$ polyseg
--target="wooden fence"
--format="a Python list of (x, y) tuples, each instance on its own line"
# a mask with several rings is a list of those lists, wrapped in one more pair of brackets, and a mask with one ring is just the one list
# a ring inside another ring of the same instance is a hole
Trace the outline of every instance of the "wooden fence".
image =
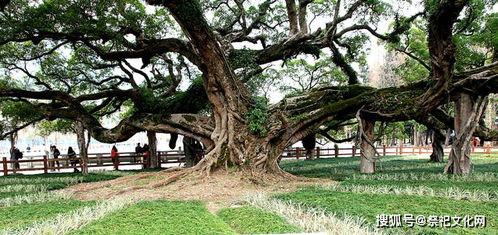
[[(428, 154), (432, 154), (432, 148), (428, 146), (413, 147), (399, 146), (383, 146), (377, 146), (376, 150), (379, 154), (383, 156), (394, 155), (407, 155)], [(355, 148), (355, 145), (350, 148), (321, 148), (317, 147), (313, 152), (313, 156), (316, 158), (345, 157), (360, 156), (360, 150)], [(289, 149), (285, 151), (282, 156), (284, 158), (294, 158), (298, 159), (306, 157), (306, 150), (298, 147), (298, 148)], [(498, 147), (487, 146), (487, 147), (472, 147), (472, 153), (479, 154), (498, 155)], [(444, 150), (445, 155), (449, 155), (451, 147), (445, 147)]]
[[(3, 175), (7, 175), (11, 172), (14, 173), (26, 171), (41, 171), (46, 172), (63, 169), (81, 168), (81, 158), (68, 158), (61, 154), (62, 158), (54, 159), (48, 159), (47, 156), (33, 156), (32, 159), (16, 160), (11, 161), (4, 157), (2, 159), (2, 169)], [(407, 155), (428, 154), (432, 153), (432, 149), (428, 147), (381, 146), (377, 148), (378, 153), (383, 156), (392, 155)], [(360, 156), (360, 151), (353, 146), (350, 148), (317, 148), (312, 151), (315, 158), (331, 158)], [(88, 168), (105, 167), (113, 167), (112, 159), (109, 153), (94, 153), (89, 155)], [(157, 157), (160, 165), (173, 163), (180, 164), (184, 162), (184, 153), (179, 151), (159, 151)], [(144, 166), (144, 161), (143, 156), (131, 152), (119, 153), (119, 166)], [(283, 151), (282, 158), (287, 158), (298, 159), (306, 157), (306, 150), (302, 148), (294, 148)], [(477, 147), (473, 148), (472, 152), (477, 154), (498, 155), (498, 147)], [(77, 160), (79, 163), (75, 166), (70, 165), (70, 160)], [(445, 155), (449, 153), (450, 148), (444, 148)], [(15, 169), (12, 165), (19, 164), (21, 168)], [(56, 166), (55, 162), (59, 162), (61, 166)]]

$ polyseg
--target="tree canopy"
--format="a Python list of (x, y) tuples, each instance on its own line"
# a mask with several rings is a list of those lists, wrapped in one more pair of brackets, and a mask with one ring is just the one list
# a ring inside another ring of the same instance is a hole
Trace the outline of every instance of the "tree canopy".
[[(469, 95), (474, 102), (498, 90), (497, 33), (497, 0), (390, 1), (374, 0), (343, 1), (339, 0), (273, 0), (261, 1), (239, 0), (150, 0), (146, 1), (126, 0), (108, 1), (86, 0), (55, 0), (39, 1), (11, 0), (0, 13), (0, 65), (3, 72), (0, 90), (2, 106), (13, 104), (26, 106), (32, 110), (24, 122), (30, 123), (40, 120), (69, 119), (82, 123), (92, 136), (103, 143), (125, 141), (136, 133), (144, 130), (157, 132), (179, 134), (199, 140), (208, 147), (206, 156), (192, 171), (208, 172), (231, 164), (253, 171), (287, 175), (277, 166), (278, 158), (284, 148), (321, 129), (324, 125), (337, 126), (357, 117), (369, 122), (414, 120), (433, 128), (453, 127), (456, 121), (440, 106), (461, 99), (462, 94)], [(362, 84), (369, 44), (373, 38), (385, 44), (387, 48), (406, 54), (406, 59), (397, 71), (406, 81), (405, 85), (378, 89)], [(284, 83), (290, 79), (302, 86), (277, 103), (271, 104), (261, 97), (266, 83), (276, 80)], [(122, 113), (120, 123), (112, 128), (105, 128), (99, 119), (117, 112)], [(469, 122), (471, 135), (475, 128), (486, 139), (496, 138), (496, 132)], [(386, 32), (379, 30), (385, 22), (391, 22)], [(481, 117), (476, 107), (476, 116)]]

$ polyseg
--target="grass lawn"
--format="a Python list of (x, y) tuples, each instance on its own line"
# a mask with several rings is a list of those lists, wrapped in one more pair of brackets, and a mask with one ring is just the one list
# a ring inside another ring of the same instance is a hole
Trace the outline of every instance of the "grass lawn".
[(243, 234), (270, 234), (293, 233), (298, 233), (301, 231), (296, 227), (291, 225), (283, 218), (279, 216), (274, 214), (255, 207), (244, 206), (244, 207), (233, 208), (229, 208), (223, 209), (218, 212), (218, 216), (220, 217), (228, 224), (237, 232)]
[[(311, 177), (327, 178), (339, 181), (339, 185), (335, 188), (309, 188), (292, 193), (277, 195), (278, 199), (290, 200), (313, 207), (323, 208), (330, 212), (340, 215), (344, 214), (354, 216), (364, 217), (371, 226), (375, 226), (377, 214), (404, 214), (446, 216), (485, 215), (487, 220), (487, 228), (454, 228), (450, 229), (421, 227), (415, 225), (415, 230), (403, 230), (403, 232), (430, 233), (450, 233), (465, 234), (469, 233), (490, 234), (498, 234), (498, 157), (483, 156), (473, 156), (474, 173), (466, 176), (452, 176), (442, 174), (445, 163), (428, 163), (427, 157), (421, 156), (394, 156), (382, 157), (382, 170), (372, 175), (359, 174), (359, 158), (335, 158), (299, 161), (295, 160), (281, 162), (282, 168), (296, 175)], [(457, 195), (466, 190), (477, 195), (471, 202), (463, 196), (461, 200), (456, 200), (450, 195), (443, 197), (428, 195), (418, 192), (412, 192), (419, 187), (430, 188), (426, 191), (443, 192), (453, 192)], [(479, 194), (487, 194), (480, 199)], [(343, 190), (348, 189), (357, 189), (354, 191)]]
[[(87, 175), (83, 175), (80, 173), (55, 173), (31, 175), (13, 175), (0, 177), (0, 199), (22, 195), (27, 195), (33, 193), (60, 189), (79, 183), (111, 180), (122, 176), (142, 172), (145, 170), (131, 170), (129, 171), (95, 171)], [(27, 189), (8, 190), (13, 187), (24, 187)], [(145, 171), (157, 171), (157, 169), (149, 169)]]
[(23, 204), (14, 206), (6, 207), (0, 207), (0, 230), (11, 227), (24, 226), (30, 223), (40, 220), (49, 219), (61, 213), (69, 212), (88, 205), (92, 205), (96, 202), (86, 202), (75, 200), (55, 200), (55, 201), (35, 203), (29, 204)]
[(206, 208), (201, 202), (195, 201), (144, 201), (122, 210), (112, 213), (105, 217), (71, 233), (72, 234), (236, 234), (231, 228), (218, 217), (209, 213)]
[[(365, 194), (346, 192), (339, 192), (330, 190), (310, 189), (306, 189), (297, 192), (275, 196), (280, 199), (289, 200), (305, 204), (309, 206), (323, 208), (330, 212), (335, 213), (340, 216), (345, 215), (364, 217), (367, 221), (373, 225), (376, 223), (376, 216), (383, 214), (401, 214), (426, 215), (424, 216), (435, 215), (440, 216), (447, 215), (451, 216), (480, 215), (485, 215), (487, 219), (487, 227), (484, 229), (467, 229), (457, 228), (448, 230), (457, 233), (468, 233), (473, 231), (481, 233), (486, 232), (489, 234), (498, 234), (497, 214), (498, 202), (472, 202), (461, 200), (455, 200), (447, 198), (420, 196), (380, 194)], [(443, 233), (443, 229), (421, 229), (417, 226), (414, 227), (424, 233), (437, 230)]]

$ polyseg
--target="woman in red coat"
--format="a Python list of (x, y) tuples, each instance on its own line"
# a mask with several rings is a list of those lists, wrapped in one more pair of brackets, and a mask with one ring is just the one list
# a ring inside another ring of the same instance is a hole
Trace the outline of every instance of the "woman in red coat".
[(118, 151), (116, 147), (117, 146), (113, 146), (111, 151), (111, 155), (112, 161), (114, 165), (114, 169), (117, 170), (118, 170), (119, 162), (119, 156)]

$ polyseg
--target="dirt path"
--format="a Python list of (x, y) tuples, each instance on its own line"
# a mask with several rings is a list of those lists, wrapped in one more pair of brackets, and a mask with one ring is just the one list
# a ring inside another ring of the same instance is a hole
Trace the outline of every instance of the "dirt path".
[[(207, 178), (201, 178), (197, 176), (191, 175), (182, 178), (170, 184), (160, 187), (149, 189), (141, 189), (128, 191), (119, 195), (137, 196), (145, 200), (155, 200), (159, 199), (172, 200), (200, 200), (205, 202), (209, 210), (214, 213), (219, 209), (229, 206), (248, 193), (256, 191), (263, 192), (271, 194), (276, 193), (282, 193), (294, 191), (302, 187), (310, 186), (316, 184), (333, 184), (333, 181), (321, 179), (305, 179), (292, 181), (281, 179), (272, 179), (264, 181), (264, 184), (253, 182), (240, 172), (226, 172), (220, 171), (212, 174)], [(66, 189), (67, 192), (72, 193), (74, 198), (80, 200), (98, 200), (111, 198), (125, 189), (132, 187), (152, 184), (163, 181), (175, 173), (156, 172), (152, 173), (148, 172), (131, 175), (108, 181), (79, 184)]]

